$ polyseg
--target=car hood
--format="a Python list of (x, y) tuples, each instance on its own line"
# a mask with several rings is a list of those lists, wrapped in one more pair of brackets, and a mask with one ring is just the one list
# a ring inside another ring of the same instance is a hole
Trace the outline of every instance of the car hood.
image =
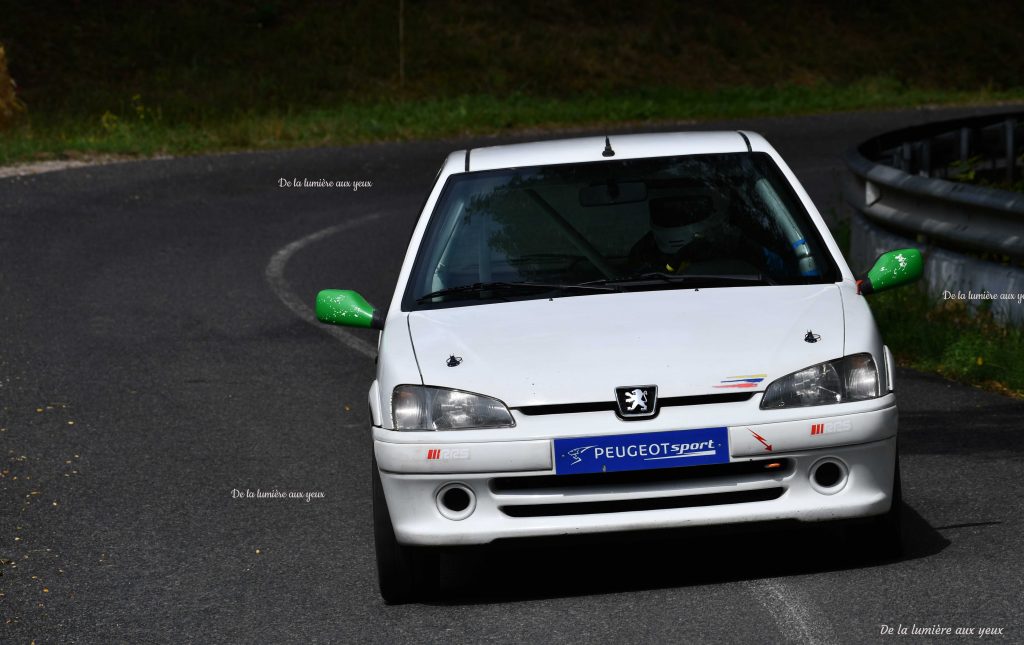
[(616, 386), (658, 385), (660, 397), (762, 391), (772, 380), (807, 366), (844, 355), (844, 328), (842, 300), (837, 285), (767, 286), (649, 291), (541, 299), (411, 312), (409, 330), (424, 383), (485, 394), (499, 398), (511, 407), (613, 400)]

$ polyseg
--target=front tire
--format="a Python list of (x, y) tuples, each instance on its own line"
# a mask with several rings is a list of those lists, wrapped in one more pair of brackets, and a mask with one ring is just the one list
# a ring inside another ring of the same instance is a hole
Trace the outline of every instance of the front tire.
[(892, 497), (892, 505), (889, 511), (877, 519), (875, 529), (878, 542), (877, 555), (887, 559), (895, 559), (903, 555), (902, 504), (902, 490), (899, 459), (897, 454), (894, 469), (894, 479)]
[(897, 454), (894, 470), (891, 508), (885, 514), (872, 518), (866, 523), (852, 527), (853, 546), (864, 556), (872, 560), (895, 560), (903, 554), (902, 518), (902, 490), (899, 459)]
[(384, 494), (376, 459), (372, 463), (372, 473), (374, 536), (379, 588), (382, 597), (387, 604), (397, 604), (419, 600), (428, 600), (437, 593), (440, 579), (440, 557), (436, 551), (428, 548), (403, 545), (397, 541)]

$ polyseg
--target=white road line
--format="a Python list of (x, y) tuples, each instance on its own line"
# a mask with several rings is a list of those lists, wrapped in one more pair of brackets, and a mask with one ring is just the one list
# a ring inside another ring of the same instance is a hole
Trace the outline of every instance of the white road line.
[(369, 358), (374, 358), (378, 352), (376, 346), (342, 328), (318, 322), (312, 308), (293, 292), (284, 276), (286, 265), (293, 255), (310, 244), (377, 219), (381, 216), (379, 212), (368, 215), (325, 228), (294, 241), (283, 247), (273, 254), (265, 270), (265, 277), (271, 289), (286, 306), (298, 317), (334, 337), (347, 347)]
[(797, 641), (811, 645), (832, 645), (839, 642), (828, 622), (820, 612), (812, 609), (815, 605), (809, 597), (793, 585), (784, 585), (781, 581), (770, 579), (744, 581), (744, 584), (776, 622), (781, 632)]
[(170, 155), (158, 155), (150, 157), (141, 158), (124, 155), (102, 154), (98, 155), (91, 155), (85, 159), (67, 160), (54, 160), (38, 162), (22, 163), (0, 166), (0, 179), (11, 177), (24, 177), (39, 174), (89, 166), (142, 161), (172, 159)]

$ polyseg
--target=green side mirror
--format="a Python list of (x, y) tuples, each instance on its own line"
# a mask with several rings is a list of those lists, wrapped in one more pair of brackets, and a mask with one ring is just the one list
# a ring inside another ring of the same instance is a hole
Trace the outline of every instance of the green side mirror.
[(359, 293), (351, 290), (322, 290), (317, 295), (315, 311), (317, 318), (320, 322), (337, 325), (363, 328), (384, 329), (384, 315), (367, 302)]
[(923, 272), (923, 259), (919, 250), (912, 248), (905, 248), (891, 251), (884, 253), (876, 260), (874, 265), (863, 279), (858, 280), (858, 289), (860, 294), (865, 295), (905, 285), (915, 281), (920, 278)]

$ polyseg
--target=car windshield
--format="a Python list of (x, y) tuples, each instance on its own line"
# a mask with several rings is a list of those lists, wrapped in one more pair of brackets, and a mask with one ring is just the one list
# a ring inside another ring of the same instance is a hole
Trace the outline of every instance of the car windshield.
[(482, 302), (599, 294), (614, 291), (820, 283), (837, 281), (838, 271), (802, 204), (772, 159), (765, 153), (731, 153), (595, 162), (507, 169), (454, 175), (448, 180), (425, 232), (403, 301), (403, 310), (475, 304)]

